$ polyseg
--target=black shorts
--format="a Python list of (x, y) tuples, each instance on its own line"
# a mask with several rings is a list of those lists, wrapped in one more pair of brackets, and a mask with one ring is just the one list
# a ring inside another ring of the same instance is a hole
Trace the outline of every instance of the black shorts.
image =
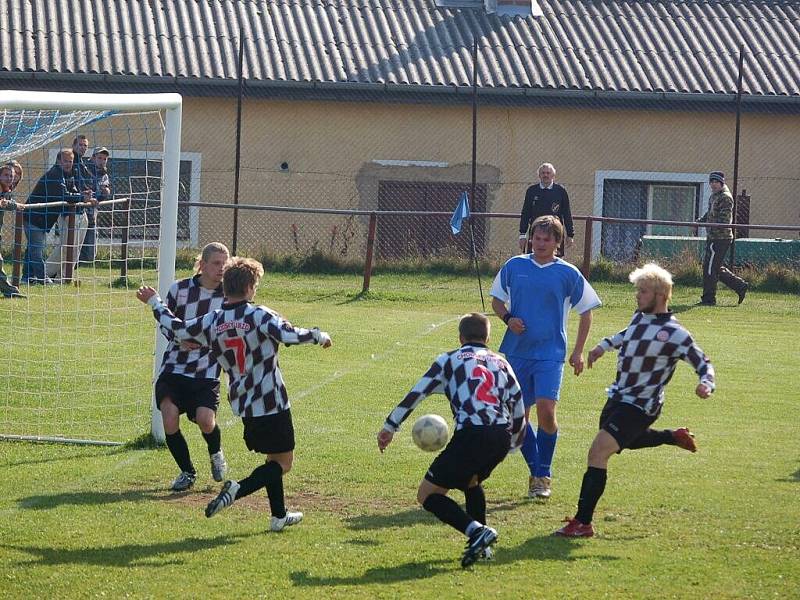
[(197, 407), (205, 407), (217, 412), (220, 400), (220, 382), (216, 379), (196, 379), (173, 373), (162, 373), (158, 378), (155, 384), (155, 391), (156, 403), (159, 407), (164, 398), (169, 397), (179, 410), (179, 414), (186, 414), (191, 421), (195, 421)]
[(295, 446), (294, 430), (290, 410), (273, 414), (255, 417), (243, 417), (244, 431), (243, 438), (248, 449), (252, 451), (264, 454), (276, 454), (294, 450)]
[(603, 409), (600, 416), (600, 429), (605, 430), (616, 440), (621, 450), (627, 447), (654, 423), (658, 417), (645, 414), (642, 410), (635, 406), (630, 404), (616, 401), (608, 400)]
[(496, 466), (504, 460), (510, 448), (510, 434), (505, 426), (474, 426), (458, 430), (444, 449), (434, 460), (424, 478), (435, 485), (448, 489), (466, 490), (473, 477), (477, 476), (479, 482), (487, 479)]

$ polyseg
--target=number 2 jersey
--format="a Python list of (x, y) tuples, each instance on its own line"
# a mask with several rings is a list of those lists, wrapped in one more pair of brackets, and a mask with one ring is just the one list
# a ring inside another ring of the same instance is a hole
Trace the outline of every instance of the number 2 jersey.
[(520, 445), (524, 434), (525, 414), (521, 391), (513, 370), (504, 358), (480, 344), (468, 343), (458, 349), (441, 354), (413, 388), (387, 418), (383, 428), (395, 432), (417, 405), (426, 397), (435, 393), (442, 393), (448, 398), (455, 421), (455, 430), (471, 427), (502, 425), (507, 427), (512, 435), (511, 447)]
[(210, 354), (227, 374), (229, 381), (229, 400), (233, 413), (241, 417), (254, 417), (277, 413), (288, 410), (290, 406), (286, 389), (278, 362), (279, 344), (291, 345), (320, 342), (320, 330), (295, 327), (272, 310), (243, 301), (232, 304), (224, 304), (221, 309), (214, 310), (203, 316), (185, 322), (175, 317), (156, 295), (148, 301), (161, 328), (167, 328), (178, 340), (192, 340), (210, 348)]

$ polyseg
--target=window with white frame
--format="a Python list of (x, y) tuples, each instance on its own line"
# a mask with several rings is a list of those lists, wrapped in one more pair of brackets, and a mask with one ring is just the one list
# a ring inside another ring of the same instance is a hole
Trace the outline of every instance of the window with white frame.
[[(679, 173), (612, 171), (598, 171), (596, 175), (594, 215), (631, 219), (678, 221), (694, 221), (701, 212), (701, 200), (708, 195), (707, 175), (703, 173)], [(684, 226), (622, 223), (596, 223), (593, 232), (593, 255), (600, 255), (615, 261), (631, 261), (643, 235), (693, 236), (692, 228)]]

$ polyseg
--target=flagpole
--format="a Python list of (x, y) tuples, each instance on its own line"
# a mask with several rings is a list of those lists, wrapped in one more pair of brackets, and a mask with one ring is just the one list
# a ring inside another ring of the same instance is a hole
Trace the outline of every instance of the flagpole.
[[(473, 33), (472, 64), (473, 62), (472, 77), (472, 153), (471, 178), (471, 192), (468, 201), (470, 205), (470, 213), (474, 213), (474, 202), (476, 191), (477, 127), (477, 50), (478, 46), (477, 23)], [(483, 312), (487, 312), (483, 293), (475, 242), (473, 218), (469, 218), (472, 257), (474, 261), (475, 270), (479, 288)]]

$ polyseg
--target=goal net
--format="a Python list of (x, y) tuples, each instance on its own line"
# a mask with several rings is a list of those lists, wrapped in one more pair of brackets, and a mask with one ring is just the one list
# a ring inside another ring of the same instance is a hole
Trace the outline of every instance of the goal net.
[(4, 357), (0, 364), (0, 380), (6, 391), (0, 403), (0, 439), (120, 444), (152, 431), (157, 439), (164, 439), (160, 421), (152, 407), (153, 359), (159, 359), (165, 345), (162, 336), (155, 336), (152, 315), (135, 299), (134, 291), (144, 283), (158, 288), (163, 297), (174, 276), (180, 172), (180, 133), (181, 97), (176, 94), (80, 94), (0, 91), (0, 190), (3, 194), (0, 248), (3, 259), (0, 277), (0, 327), (5, 332)]

